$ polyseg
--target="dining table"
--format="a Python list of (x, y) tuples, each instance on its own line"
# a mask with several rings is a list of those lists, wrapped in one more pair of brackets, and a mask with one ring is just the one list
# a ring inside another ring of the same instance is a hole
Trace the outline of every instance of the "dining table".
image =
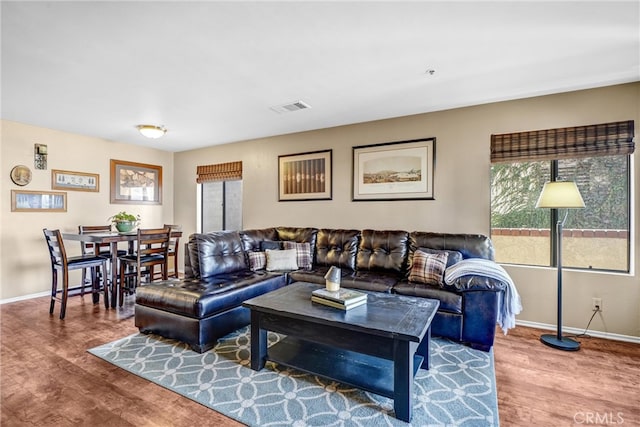
[[(117, 306), (118, 294), (118, 275), (117, 262), (113, 262), (118, 259), (118, 244), (121, 242), (129, 242), (129, 253), (133, 252), (133, 243), (137, 240), (138, 234), (136, 230), (127, 232), (108, 232), (88, 233), (66, 232), (62, 233), (63, 239), (71, 240), (89, 243), (104, 244), (110, 244), (111, 272), (111, 277), (110, 304), (113, 309)], [(171, 238), (177, 238), (182, 237), (182, 231), (178, 230), (171, 230)], [(96, 252), (99, 252), (99, 246), (96, 244)]]

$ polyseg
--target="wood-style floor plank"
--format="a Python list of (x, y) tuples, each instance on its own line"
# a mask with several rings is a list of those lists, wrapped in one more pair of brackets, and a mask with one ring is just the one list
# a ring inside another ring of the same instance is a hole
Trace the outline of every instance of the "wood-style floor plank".
[(595, 338), (578, 338), (582, 348), (576, 352), (568, 352), (550, 348), (539, 341), (540, 334), (550, 332), (523, 327), (517, 327), (504, 336), (499, 330), (494, 353), (501, 425), (508, 426), (544, 425), (550, 426), (601, 425), (619, 425), (640, 426), (640, 345), (636, 344)]
[[(1, 347), (0, 358), (0, 423), (4, 426), (67, 426), (76, 425), (99, 426), (237, 426), (241, 424), (188, 399), (129, 373), (87, 353), (88, 349), (137, 332), (133, 324), (133, 298), (129, 297), (123, 308), (105, 310), (103, 305), (93, 305), (89, 297), (70, 299), (65, 320), (59, 321), (56, 313), (51, 317), (48, 312), (48, 298), (39, 298), (0, 306)], [(579, 352), (564, 352), (544, 346), (538, 339), (542, 331), (518, 326), (505, 336), (499, 331), (494, 351), (501, 426), (555, 426), (588, 425), (588, 417), (599, 424), (640, 426), (640, 345), (593, 338), (581, 338), (582, 348)]]

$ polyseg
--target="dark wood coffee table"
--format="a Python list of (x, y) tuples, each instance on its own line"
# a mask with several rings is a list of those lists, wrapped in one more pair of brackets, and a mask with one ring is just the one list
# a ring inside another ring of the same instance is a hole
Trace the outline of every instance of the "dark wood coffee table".
[[(414, 377), (419, 368), (429, 369), (429, 347), (431, 322), (439, 306), (439, 301), (428, 299), (369, 292), (367, 304), (345, 311), (311, 302), (311, 292), (321, 286), (311, 283), (297, 282), (272, 292), (247, 300), (242, 304), (251, 310), (251, 369), (262, 370), (267, 360), (356, 387), (394, 399), (395, 417), (407, 422), (411, 421)], [(284, 339), (267, 348), (267, 330), (287, 335)]]

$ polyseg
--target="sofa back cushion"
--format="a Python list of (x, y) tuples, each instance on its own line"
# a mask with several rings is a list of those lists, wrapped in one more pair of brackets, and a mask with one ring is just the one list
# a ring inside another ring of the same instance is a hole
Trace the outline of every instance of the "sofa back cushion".
[(291, 241), (299, 243), (309, 243), (312, 248), (315, 248), (318, 229), (314, 228), (281, 227), (277, 227), (276, 229), (278, 237), (278, 240), (285, 241)]
[[(194, 233), (195, 246), (190, 247), (190, 257), (192, 264), (192, 269), (199, 272), (199, 278), (205, 278), (220, 274), (229, 273), (242, 270), (247, 269), (247, 266), (240, 236), (237, 231), (219, 231), (205, 234)], [(197, 259), (197, 268), (194, 264), (194, 259)]]
[(278, 241), (278, 235), (275, 228), (266, 228), (264, 229), (254, 229), (239, 231), (242, 241), (243, 248), (245, 252), (258, 251), (263, 251), (267, 248), (261, 243), (266, 242)]
[(370, 271), (383, 270), (387, 272), (394, 272), (402, 275), (406, 275), (409, 236), (408, 232), (400, 230), (362, 230), (357, 257), (357, 270), (366, 270)]
[(299, 243), (309, 243), (311, 251), (311, 259), (315, 262), (315, 251), (318, 228), (294, 227), (276, 227), (278, 238), (277, 240), (294, 242)]
[(316, 253), (316, 261), (318, 265), (325, 266), (335, 266), (352, 270), (356, 270), (356, 258), (360, 237), (360, 230), (326, 229), (320, 229), (317, 234)]
[(490, 260), (494, 260), (495, 253), (493, 245), (490, 239), (486, 236), (479, 234), (457, 234), (426, 232), (412, 232), (410, 235), (410, 255), (412, 256), (415, 251), (421, 247), (437, 250), (449, 250), (461, 252), (463, 259), (474, 258), (481, 258)]

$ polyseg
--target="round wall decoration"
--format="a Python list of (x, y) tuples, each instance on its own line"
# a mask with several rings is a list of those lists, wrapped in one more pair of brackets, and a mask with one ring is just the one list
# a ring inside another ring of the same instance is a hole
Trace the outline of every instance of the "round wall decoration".
[(22, 165), (16, 165), (11, 171), (10, 175), (12, 180), (15, 184), (20, 186), (24, 186), (30, 183), (32, 178), (32, 174), (30, 169), (26, 166)]

